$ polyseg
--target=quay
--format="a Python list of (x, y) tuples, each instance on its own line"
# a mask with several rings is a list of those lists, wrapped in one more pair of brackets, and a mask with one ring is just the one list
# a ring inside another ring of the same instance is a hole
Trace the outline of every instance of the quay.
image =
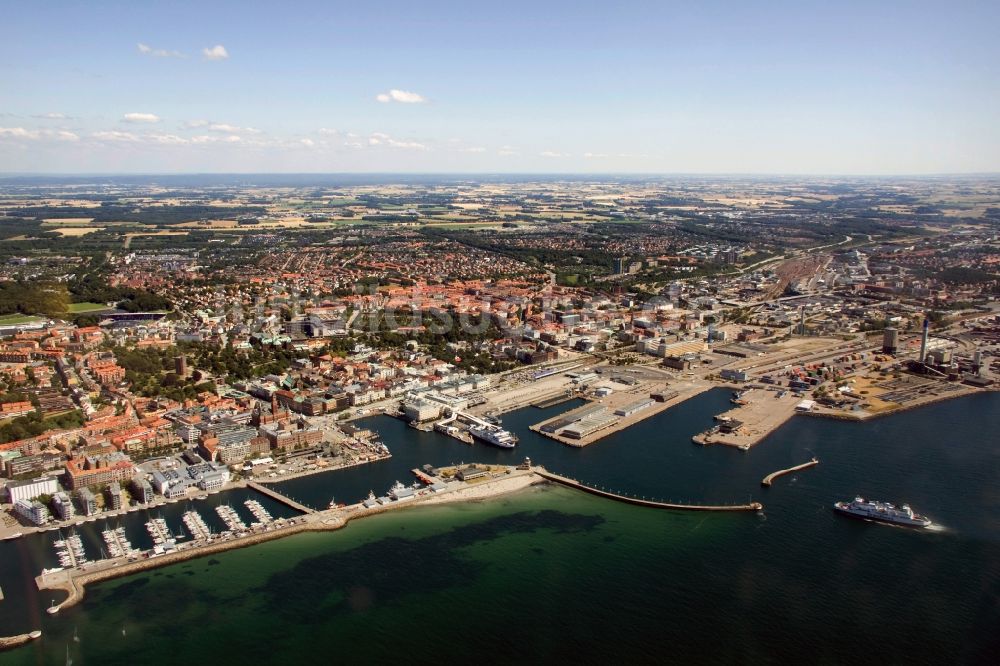
[(532, 407), (540, 409), (544, 409), (568, 402), (580, 396), (572, 392), (568, 392), (561, 395), (546, 399), (542, 399), (536, 402), (532, 403)]
[(534, 467), (533, 471), (540, 476), (545, 479), (561, 485), (580, 490), (587, 493), (629, 504), (651, 508), (693, 511), (760, 511), (764, 508), (760, 502), (754, 502), (738, 505), (711, 505), (681, 504), (642, 499), (618, 494), (587, 486), (573, 479), (549, 472), (541, 467)]
[(305, 514), (310, 514), (315, 513), (315, 509), (302, 504), (260, 483), (253, 481), (249, 481), (246, 486), (256, 491)]
[(783, 425), (797, 413), (801, 413), (797, 406), (803, 401), (788, 391), (779, 391), (763, 389), (745, 389), (740, 392), (742, 398), (732, 400), (737, 407), (717, 416), (722, 425), (696, 435), (691, 439), (695, 443), (701, 445), (721, 444), (745, 450), (761, 442), (769, 435)]
[(668, 384), (663, 382), (643, 381), (632, 387), (617, 389), (611, 394), (599, 399), (589, 399), (588, 403), (530, 427), (533, 432), (566, 445), (581, 448), (669, 409), (718, 385), (707, 381), (689, 380)]
[(786, 469), (776, 471), (769, 474), (761, 481), (761, 485), (768, 488), (776, 478), (801, 470), (810, 468), (819, 464), (819, 460), (814, 457), (811, 461)]

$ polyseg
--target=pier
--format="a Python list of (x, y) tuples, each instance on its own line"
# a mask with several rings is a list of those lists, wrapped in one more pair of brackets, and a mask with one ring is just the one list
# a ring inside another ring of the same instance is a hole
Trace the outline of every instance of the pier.
[(315, 513), (315, 510), (296, 501), (274, 490), (254, 481), (249, 481), (246, 486), (296, 510), (306, 514), (310, 514)]
[(714, 505), (680, 504), (651, 500), (642, 499), (618, 494), (584, 485), (578, 481), (552, 473), (540, 467), (533, 467), (532, 471), (550, 481), (594, 495), (638, 506), (653, 508), (694, 511), (759, 511), (763, 509), (763, 505), (757, 501), (739, 505)]
[(814, 457), (811, 461), (789, 468), (773, 472), (769, 474), (761, 481), (761, 485), (765, 487), (770, 487), (775, 479), (787, 474), (788, 474), (815, 466), (819, 463), (818, 459)]

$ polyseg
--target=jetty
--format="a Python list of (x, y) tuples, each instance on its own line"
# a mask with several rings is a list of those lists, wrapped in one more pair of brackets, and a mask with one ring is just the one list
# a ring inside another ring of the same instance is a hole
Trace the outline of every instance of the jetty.
[(808, 462), (789, 468), (780, 470), (773, 472), (762, 479), (761, 485), (765, 487), (770, 487), (773, 481), (781, 476), (818, 465), (819, 461), (818, 459), (814, 457)]
[(42, 634), (40, 630), (36, 630), (31, 632), (9, 637), (0, 637), (0, 650), (5, 650), (14, 648), (40, 638)]
[(296, 501), (274, 490), (254, 481), (249, 481), (246, 486), (302, 513), (309, 514), (315, 513), (315, 509), (311, 508)]
[(533, 467), (532, 471), (549, 481), (598, 496), (633, 505), (653, 508), (692, 511), (762, 511), (763, 505), (758, 502), (752, 502), (745, 504), (717, 505), (682, 504), (644, 499), (623, 495), (584, 485), (578, 481), (548, 471), (540, 467)]

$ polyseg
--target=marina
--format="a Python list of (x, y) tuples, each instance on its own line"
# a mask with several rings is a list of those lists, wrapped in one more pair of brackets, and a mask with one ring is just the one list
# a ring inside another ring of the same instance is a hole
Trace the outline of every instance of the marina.
[(267, 525), (275, 521), (272, 516), (263, 506), (259, 501), (250, 499), (252, 500), (245, 500), (244, 504), (256, 520), (256, 522), (250, 526), (255, 528)]
[(124, 528), (120, 527), (115, 529), (107, 529), (102, 532), (102, 537), (107, 547), (107, 553), (109, 558), (127, 557), (131, 558), (135, 556), (137, 551), (127, 539)]
[(183, 514), (182, 520), (193, 540), (198, 541), (206, 541), (212, 538), (211, 531), (199, 513), (195, 511), (188, 511)]
[(249, 529), (232, 507), (228, 505), (220, 505), (215, 508), (216, 512), (226, 525), (231, 532), (239, 534), (244, 533)]
[(161, 518), (153, 518), (145, 524), (146, 529), (153, 542), (154, 546), (161, 547), (172, 547), (176, 540), (168, 527), (165, 519)]
[(89, 563), (84, 548), (82, 541), (78, 533), (74, 532), (66, 538), (55, 541), (54, 545), (60, 565), (64, 568), (70, 569), (84, 566)]

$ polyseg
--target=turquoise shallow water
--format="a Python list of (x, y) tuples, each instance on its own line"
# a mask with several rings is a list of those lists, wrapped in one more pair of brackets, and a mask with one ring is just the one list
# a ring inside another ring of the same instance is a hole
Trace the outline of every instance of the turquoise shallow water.
[[(43, 640), (0, 657), (0, 663), (65, 663), (67, 648), (74, 663), (168, 663), (208, 659), (270, 663), (474, 659), (487, 662), (575, 660), (585, 663), (743, 662), (822, 663), (996, 663), (1000, 646), (1000, 503), (1000, 453), (990, 433), (1000, 429), (1000, 394), (973, 396), (861, 425), (798, 417), (751, 452), (693, 446), (688, 439), (728, 404), (728, 393), (713, 392), (581, 451), (525, 436), (525, 428), (548, 413), (530, 408), (504, 418), (522, 437), (521, 451), (555, 470), (599, 484), (651, 496), (716, 501), (759, 499), (767, 506), (763, 515), (708, 515), (640, 509), (557, 488), (536, 489), (490, 502), (410, 509), (361, 521), (340, 532), (302, 535), (91, 587), (84, 603), (52, 619), (39, 610), (48, 602), (16, 589), (19, 570), (33, 575), (45, 550), (22, 539), (14, 553), (3, 543), (1, 620), (14, 632), (41, 625)], [(293, 495), (316, 504), (382, 490), (416, 463), (500, 459), (509, 452), (463, 445), (386, 419), (373, 419), (395, 456), (384, 464), (290, 481)], [(828, 505), (857, 492), (910, 503), (946, 527), (940, 532), (917, 532), (855, 521), (834, 515)], [(766, 491), (758, 485), (764, 474), (814, 456), (821, 458), (820, 466), (782, 479)]]

